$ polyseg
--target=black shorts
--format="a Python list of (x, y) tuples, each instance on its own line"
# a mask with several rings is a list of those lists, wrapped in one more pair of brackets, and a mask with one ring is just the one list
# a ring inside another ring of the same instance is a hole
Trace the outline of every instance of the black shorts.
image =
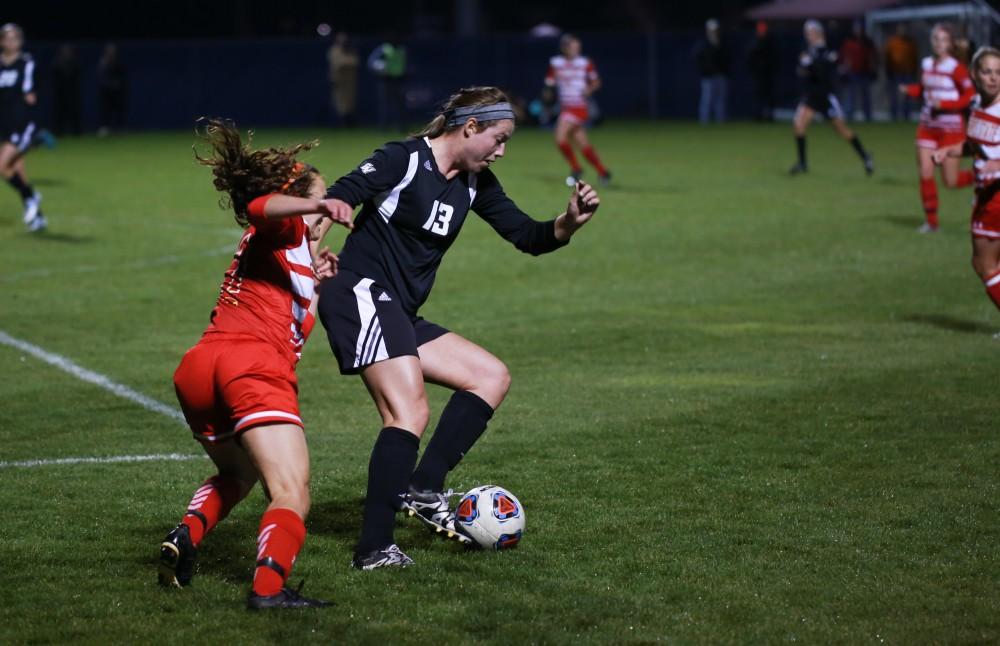
[(32, 121), (0, 121), (0, 142), (8, 142), (14, 145), (19, 152), (23, 153), (33, 144), (37, 131), (36, 124)]
[(370, 279), (346, 270), (340, 270), (337, 276), (322, 283), (318, 308), (319, 317), (326, 331), (331, 348), (338, 361), (341, 374), (356, 374), (369, 365), (390, 358), (402, 356), (419, 356), (417, 349), (424, 344), (446, 334), (449, 330), (404, 311), (399, 300), (392, 291)]
[(844, 113), (836, 96), (832, 93), (824, 95), (822, 94), (808, 94), (802, 99), (801, 103), (829, 119), (844, 119)]

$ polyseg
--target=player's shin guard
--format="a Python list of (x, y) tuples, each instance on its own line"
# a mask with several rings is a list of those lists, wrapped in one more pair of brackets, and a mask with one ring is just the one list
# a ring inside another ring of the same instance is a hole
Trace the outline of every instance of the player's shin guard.
[(850, 140), (850, 143), (855, 151), (862, 160), (866, 160), (869, 158), (869, 154), (863, 146), (858, 136), (854, 135)]
[(22, 201), (26, 201), (34, 195), (34, 188), (23, 178), (19, 172), (15, 172), (7, 181), (21, 197)]
[(427, 446), (411, 481), (413, 488), (419, 491), (443, 492), (445, 479), (448, 472), (454, 469), (483, 433), (494, 412), (493, 408), (485, 401), (473, 393), (466, 391), (456, 391), (450, 399), (442, 414), (433, 436)]
[(295, 511), (283, 508), (275, 508), (267, 511), (262, 517), (259, 530), (257, 559), (253, 582), (253, 590), (257, 595), (266, 596), (278, 594), (291, 573), (296, 557), (304, 543), (306, 532), (303, 520)]
[(974, 172), (971, 170), (961, 170), (958, 175), (957, 181), (955, 187), (960, 188), (971, 186), (974, 184), (975, 178)]
[(587, 160), (597, 171), (599, 175), (603, 176), (608, 174), (607, 168), (602, 163), (598, 155), (592, 146), (589, 145), (580, 151)]
[(921, 178), (920, 183), (920, 191), (923, 209), (924, 210), (927, 224), (934, 228), (938, 228), (938, 197), (936, 183), (934, 178)]
[(195, 493), (181, 522), (189, 527), (192, 544), (197, 547), (206, 534), (212, 530), (216, 524), (227, 516), (230, 511), (241, 499), (241, 486), (239, 481), (219, 475), (208, 479)]
[(577, 173), (581, 172), (581, 167), (569, 142), (557, 143), (557, 146), (571, 167), (572, 172)]
[(369, 463), (368, 486), (364, 507), (364, 516), (361, 535), (356, 550), (357, 554), (365, 554), (393, 543), (393, 535), (395, 516), (400, 507), (403, 495), (407, 490), (417, 457), (419, 438), (407, 430), (391, 427), (382, 429), (374, 445)]

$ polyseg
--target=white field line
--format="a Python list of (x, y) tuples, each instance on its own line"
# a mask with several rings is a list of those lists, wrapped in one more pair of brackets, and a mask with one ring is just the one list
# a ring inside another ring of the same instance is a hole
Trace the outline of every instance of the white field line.
[[(0, 329), (0, 343), (20, 350), (62, 370), (82, 380), (100, 387), (118, 396), (137, 403), (148, 410), (161, 414), (184, 423), (183, 414), (178, 410), (146, 396), (126, 386), (119, 384), (100, 374), (81, 367), (65, 357), (47, 351), (35, 345), (12, 337)], [(19, 467), (26, 468), (51, 465), (62, 465), (102, 463), (122, 463), (154, 461), (189, 460), (203, 456), (171, 454), (95, 457), (77, 457), (53, 459), (40, 459), (20, 461), (0, 461), (0, 469)]]
[(170, 254), (153, 258), (146, 258), (120, 264), (113, 268), (97, 265), (80, 265), (64, 268), (43, 268), (18, 272), (6, 275), (1, 280), (7, 283), (13, 283), (24, 279), (48, 277), (54, 275), (68, 274), (77, 275), (83, 273), (106, 272), (119, 272), (123, 269), (142, 269), (182, 263), (189, 260), (234, 253), (236, 242), (195, 254)]
[(13, 468), (28, 468), (55, 465), (130, 463), (158, 461), (184, 461), (208, 457), (203, 455), (189, 455), (173, 453), (163, 454), (99, 457), (79, 457), (52, 459), (40, 459), (17, 461), (0, 461), (0, 469)]

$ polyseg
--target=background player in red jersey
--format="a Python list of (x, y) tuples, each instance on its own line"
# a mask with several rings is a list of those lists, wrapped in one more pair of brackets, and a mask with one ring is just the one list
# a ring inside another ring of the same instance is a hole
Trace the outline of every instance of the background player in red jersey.
[(589, 118), (588, 98), (601, 87), (601, 80), (593, 63), (586, 57), (581, 55), (581, 41), (571, 34), (564, 34), (560, 41), (561, 55), (552, 57), (545, 80), (546, 85), (557, 87), (560, 110), (555, 129), (555, 143), (570, 165), (571, 173), (566, 182), (569, 187), (575, 186), (582, 176), (582, 168), (578, 162), (570, 141), (576, 144), (582, 154), (597, 171), (601, 183), (608, 183), (612, 174), (602, 163), (596, 151), (590, 143), (586, 131), (586, 124)]
[[(963, 113), (976, 93), (966, 67), (954, 55), (954, 32), (950, 25), (939, 23), (934, 26), (931, 33), (931, 44), (934, 55), (924, 58), (921, 64), (921, 83), (900, 86), (900, 91), (914, 98), (923, 97), (924, 103), (916, 138), (921, 200), (925, 214), (925, 221), (918, 230), (923, 233), (937, 232), (939, 226), (938, 213), (938, 198), (933, 157), (936, 150), (962, 143), (965, 138)], [(960, 171), (958, 158), (946, 156), (941, 166), (941, 173), (945, 186), (952, 188), (972, 185), (973, 179), (972, 171)]]
[[(984, 283), (988, 296), (1000, 309), (1000, 50), (985, 46), (977, 52), (972, 61), (973, 75), (979, 94), (972, 107), (967, 130), (968, 144), (975, 156), (976, 196), (971, 221), (972, 247), (972, 266)], [(961, 144), (935, 151), (933, 158), (937, 164), (956, 159), (963, 153)]]
[(199, 162), (212, 168), (215, 188), (229, 195), (222, 203), (233, 207), (236, 221), (246, 229), (223, 281), (209, 325), (200, 341), (186, 353), (174, 376), (176, 392), (188, 424), (219, 471), (196, 491), (181, 522), (161, 543), (160, 584), (184, 587), (190, 583), (197, 549), (204, 536), (261, 480), (270, 502), (260, 524), (256, 567), (248, 603), (249, 609), (318, 607), (330, 604), (301, 596), (284, 585), (305, 539), (304, 521), (309, 509), (309, 457), (298, 407), (295, 365), (315, 319), (315, 278), (335, 275), (336, 259), (328, 250), (315, 251), (308, 240), (309, 225), (324, 215), (350, 228), (351, 217), (333, 214), (322, 197), (326, 186), (316, 169), (295, 161), (295, 155), (313, 146), (307, 143), (286, 149), (251, 150), (232, 126), (212, 119), (204, 132), (213, 152), (207, 159), (196, 155)]

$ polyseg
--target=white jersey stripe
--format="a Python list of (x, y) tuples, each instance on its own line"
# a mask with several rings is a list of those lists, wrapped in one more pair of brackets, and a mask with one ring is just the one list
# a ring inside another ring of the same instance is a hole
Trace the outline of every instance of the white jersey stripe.
[(377, 197), (378, 211), (387, 223), (392, 216), (398, 205), (400, 194), (412, 181), (416, 174), (418, 166), (418, 160), (419, 152), (415, 151), (410, 154), (406, 173), (402, 180), (389, 192)]

